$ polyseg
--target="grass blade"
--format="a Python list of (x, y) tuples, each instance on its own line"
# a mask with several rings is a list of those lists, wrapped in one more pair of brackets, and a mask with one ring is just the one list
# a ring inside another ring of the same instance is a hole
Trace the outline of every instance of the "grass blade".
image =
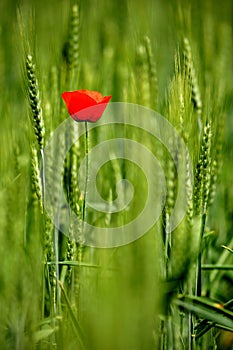
[(58, 281), (58, 283), (60, 287), (66, 304), (68, 308), (69, 313), (74, 327), (75, 332), (82, 348), (84, 350), (88, 348), (85, 346), (86, 342), (84, 334), (82, 329), (74, 313), (69, 299), (61, 281)]
[(224, 308), (223, 306), (209, 301), (201, 297), (185, 296), (179, 296), (174, 302), (177, 306), (181, 307), (187, 311), (195, 314), (201, 318), (223, 326), (227, 327), (233, 331), (233, 312)]

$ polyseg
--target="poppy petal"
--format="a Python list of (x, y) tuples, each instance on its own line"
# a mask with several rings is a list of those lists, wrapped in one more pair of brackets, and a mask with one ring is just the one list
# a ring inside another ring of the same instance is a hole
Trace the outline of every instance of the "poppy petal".
[(101, 103), (108, 103), (112, 97), (113, 96), (104, 96)]
[(76, 121), (83, 121), (96, 122), (102, 115), (108, 103), (112, 96), (102, 96), (102, 94), (96, 91), (84, 90), (77, 90), (70, 92), (65, 92), (61, 95), (63, 99), (66, 104), (68, 111), (72, 118)]
[(107, 104), (108, 103), (99, 103), (98, 105), (94, 107), (90, 116), (89, 119), (90, 122), (95, 122), (99, 120), (104, 112), (105, 108), (106, 110)]
[(101, 93), (96, 91), (84, 90), (80, 90), (78, 91), (87, 95), (97, 102), (98, 103), (102, 101), (103, 99), (103, 97)]
[(78, 112), (79, 111), (88, 107), (96, 104), (96, 101), (92, 98), (86, 94), (82, 93), (78, 91), (74, 91), (72, 92), (65, 92), (62, 94), (62, 98), (63, 98), (67, 106), (68, 111), (71, 116)]

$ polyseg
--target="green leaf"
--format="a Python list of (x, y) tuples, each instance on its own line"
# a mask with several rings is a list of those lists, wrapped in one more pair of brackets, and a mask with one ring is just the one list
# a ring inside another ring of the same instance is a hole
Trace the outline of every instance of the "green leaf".
[(233, 312), (224, 308), (224, 307), (220, 305), (202, 297), (189, 296), (181, 296), (177, 296), (179, 297), (173, 301), (178, 306), (192, 313), (193, 313), (201, 318), (214, 323), (222, 326), (227, 327), (233, 331)]

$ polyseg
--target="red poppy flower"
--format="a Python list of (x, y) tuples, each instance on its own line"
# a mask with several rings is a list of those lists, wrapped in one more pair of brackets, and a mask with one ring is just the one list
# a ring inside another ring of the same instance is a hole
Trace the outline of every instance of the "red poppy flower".
[(84, 121), (95, 122), (100, 119), (108, 103), (112, 96), (104, 96), (100, 93), (95, 91), (83, 90), (78, 90), (70, 92), (65, 92), (61, 95), (66, 104), (68, 111), (72, 118), (76, 121)]

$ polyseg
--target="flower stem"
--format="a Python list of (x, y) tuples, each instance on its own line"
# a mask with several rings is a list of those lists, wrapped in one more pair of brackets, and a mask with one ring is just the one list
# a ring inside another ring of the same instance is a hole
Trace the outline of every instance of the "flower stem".
[(85, 123), (85, 177), (84, 194), (83, 205), (82, 222), (82, 234), (84, 230), (85, 217), (86, 211), (86, 203), (87, 191), (88, 173), (88, 161), (89, 163), (88, 155), (89, 151), (88, 138), (88, 125), (86, 120)]

